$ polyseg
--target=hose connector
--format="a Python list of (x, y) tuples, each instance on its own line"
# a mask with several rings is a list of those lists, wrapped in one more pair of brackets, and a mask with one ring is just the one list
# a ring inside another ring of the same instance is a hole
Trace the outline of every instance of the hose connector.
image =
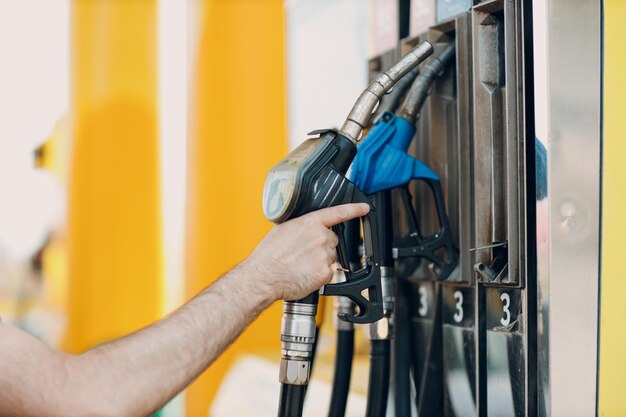
[(315, 318), (317, 310), (317, 304), (308, 304), (289, 301), (285, 301), (283, 305), (283, 316), (281, 324), (281, 353), (282, 357), (280, 365), (279, 380), (282, 384), (301, 385), (307, 385), (309, 380), (310, 368), (310, 363), (315, 340), (316, 324)]
[(395, 298), (393, 290), (393, 268), (383, 266), (381, 269), (381, 282), (383, 302), (383, 307), (384, 317), (377, 321), (368, 325), (367, 330), (367, 335), (369, 340), (390, 340), (393, 336), (393, 313), (395, 301)]
[(391, 67), (385, 71), (379, 74), (361, 94), (352, 108), (340, 131), (341, 134), (349, 138), (356, 143), (360, 136), (381, 97), (391, 89), (399, 80), (433, 53), (433, 47), (429, 42), (424, 41), (413, 49), (406, 55)]

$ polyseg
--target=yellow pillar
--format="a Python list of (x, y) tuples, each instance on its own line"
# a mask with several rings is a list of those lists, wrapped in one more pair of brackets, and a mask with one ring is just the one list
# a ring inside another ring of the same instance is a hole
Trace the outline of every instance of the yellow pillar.
[(70, 287), (69, 292), (69, 320), (65, 348), (76, 353), (144, 326), (160, 317), (162, 304), (162, 259), (158, 183), (157, 116), (156, 0), (71, 0), (71, 126), (73, 137), (73, 152), (69, 192), (68, 226)]
[(623, 42), (626, 36), (626, 29), (623, 24), (626, 19), (626, 3), (622, 0), (604, 0), (604, 29), (603, 132), (602, 199), (601, 308), (600, 314), (599, 373), (598, 415), (602, 417), (616, 417), (626, 415), (626, 397), (624, 393), (624, 375), (626, 375), (626, 333), (626, 264), (623, 257), (626, 252), (626, 217), (624, 213), (626, 198), (623, 182), (626, 177), (626, 167), (623, 162), (626, 154), (626, 144), (624, 140), (625, 125), (623, 115), (626, 108), (626, 74), (624, 70), (626, 63)]
[[(189, 14), (197, 19), (199, 37), (196, 50), (191, 52), (192, 71), (190, 93), (189, 203), (187, 249), (187, 295), (192, 296), (249, 254), (272, 225), (262, 215), (261, 203), (263, 183), (267, 172), (286, 152), (285, 78), (284, 19), (283, 0), (197, 0), (191, 4), (197, 12)], [(187, 396), (187, 416), (205, 416), (222, 378), (235, 358), (243, 352), (279, 351), (280, 305), (277, 304), (261, 316), (217, 362), (190, 387)]]

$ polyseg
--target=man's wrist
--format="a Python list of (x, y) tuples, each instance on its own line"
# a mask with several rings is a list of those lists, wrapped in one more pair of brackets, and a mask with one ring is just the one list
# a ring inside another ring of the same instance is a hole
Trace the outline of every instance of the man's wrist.
[(264, 309), (268, 307), (274, 302), (280, 299), (281, 297), (277, 288), (270, 284), (270, 281), (266, 275), (268, 273), (262, 268), (261, 268), (257, 261), (251, 258), (247, 258), (235, 268), (239, 272), (245, 281), (245, 285), (246, 291), (248, 291), (255, 295), (260, 307)]

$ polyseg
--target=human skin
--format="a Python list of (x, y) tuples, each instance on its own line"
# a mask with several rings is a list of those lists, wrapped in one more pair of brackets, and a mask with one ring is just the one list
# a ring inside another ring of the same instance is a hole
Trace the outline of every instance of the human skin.
[(249, 257), (176, 311), (159, 321), (132, 334), (92, 349), (80, 355), (71, 355), (58, 352), (32, 336), (8, 324), (0, 323), (0, 416), (74, 417), (103, 417), (146, 416), (154, 413), (190, 383), (217, 358), (256, 317), (273, 302), (280, 299), (298, 299), (318, 289), (330, 280), (336, 256), (337, 236), (328, 229), (334, 225), (366, 214), (369, 208), (366, 204), (351, 204), (320, 210), (286, 222), (273, 228)]

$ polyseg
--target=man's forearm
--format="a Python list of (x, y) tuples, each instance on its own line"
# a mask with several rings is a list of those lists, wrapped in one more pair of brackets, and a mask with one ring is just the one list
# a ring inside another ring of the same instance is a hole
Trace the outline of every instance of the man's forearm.
[(20, 387), (10, 387), (21, 392), (5, 393), (23, 398), (33, 398), (33, 394), (41, 389), (43, 401), (37, 402), (15, 402), (8, 414), (23, 415), (64, 415), (133, 416), (148, 415), (161, 407), (208, 367), (216, 358), (262, 310), (269, 306), (275, 298), (269, 288), (263, 288), (262, 281), (254, 279), (256, 272), (249, 264), (243, 263), (228, 273), (188, 303), (167, 317), (151, 326), (118, 340), (95, 348), (79, 356), (63, 355), (59, 361), (58, 353), (49, 350), (50, 358), (47, 362), (45, 372), (59, 377), (45, 380), (43, 386), (40, 380), (27, 381)]
[(111, 396), (101, 400), (117, 402), (120, 409), (115, 410), (115, 415), (140, 415), (155, 411), (185, 387), (213, 362), (256, 316), (274, 301), (270, 289), (262, 288), (261, 283), (253, 276), (255, 272), (250, 265), (243, 263), (228, 273), (180, 309), (159, 322), (134, 334), (109, 344), (98, 347), (76, 359), (74, 366), (76, 373), (81, 375), (90, 374), (97, 382), (93, 389)]

